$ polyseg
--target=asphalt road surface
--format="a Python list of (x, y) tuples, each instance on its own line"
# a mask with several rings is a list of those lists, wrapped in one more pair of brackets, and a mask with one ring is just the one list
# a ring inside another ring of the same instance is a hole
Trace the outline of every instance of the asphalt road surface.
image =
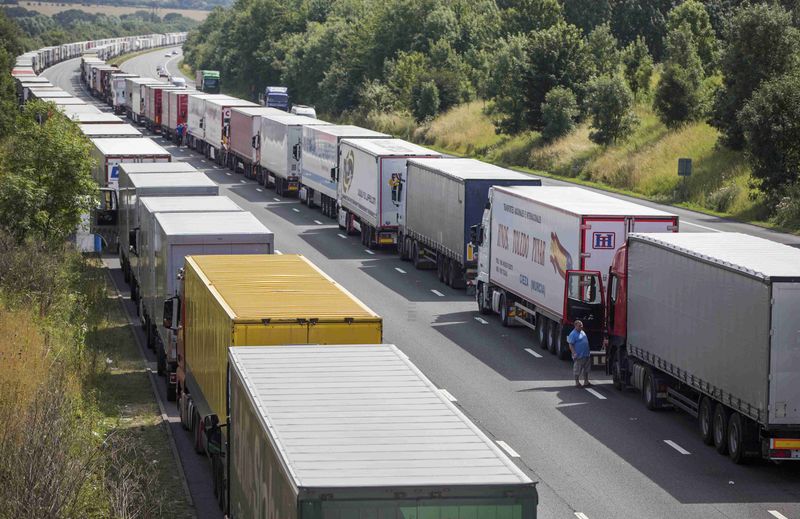
[[(275, 248), (283, 253), (302, 253), (385, 318), (384, 341), (396, 344), (485, 431), (499, 443), (538, 484), (540, 519), (703, 518), (800, 518), (800, 463), (776, 465), (759, 461), (740, 467), (701, 442), (694, 419), (675, 411), (648, 412), (637, 392), (616, 392), (606, 377), (596, 374), (592, 390), (573, 388), (570, 364), (556, 359), (538, 345), (531, 331), (523, 328), (502, 328), (495, 316), (480, 317), (473, 299), (438, 282), (433, 271), (418, 271), (388, 251), (366, 251), (357, 238), (344, 236), (333, 221), (293, 199), (277, 197), (274, 192), (214, 164), (194, 152), (153, 137), (173, 153), (174, 160), (190, 162), (220, 185), (220, 190), (258, 218), (275, 233)], [(800, 247), (800, 238), (671, 207), (658, 206), (680, 215), (682, 232), (733, 231), (749, 233)], [(188, 446), (188, 435), (174, 423), (174, 404), (167, 406), (199, 517), (210, 517), (212, 487), (201, 483), (208, 473)], [(44, 74), (54, 83), (83, 97), (77, 77), (77, 59), (54, 66)], [(177, 60), (164, 57), (164, 50), (131, 59), (122, 66), (126, 71), (153, 76), (156, 66), (172, 59), (167, 68), (174, 74)]]

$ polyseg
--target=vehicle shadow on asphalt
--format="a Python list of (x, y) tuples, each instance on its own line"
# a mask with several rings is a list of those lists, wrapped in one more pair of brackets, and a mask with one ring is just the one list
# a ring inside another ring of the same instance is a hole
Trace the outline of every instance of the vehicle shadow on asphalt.
[[(456, 291), (438, 282), (435, 276), (427, 272), (416, 271), (410, 263), (402, 262), (396, 254), (390, 251), (377, 251), (373, 258), (363, 262), (360, 270), (380, 283), (411, 302), (421, 303), (428, 302), (468, 302), (470, 298), (462, 291)], [(396, 268), (404, 270), (406, 274), (399, 273)], [(440, 292), (441, 296), (432, 291)]]

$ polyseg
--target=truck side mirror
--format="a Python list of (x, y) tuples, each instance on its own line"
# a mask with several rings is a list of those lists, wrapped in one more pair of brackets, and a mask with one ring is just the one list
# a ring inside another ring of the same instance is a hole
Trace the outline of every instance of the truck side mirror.
[(470, 226), (470, 241), (475, 244), (479, 244), (478, 241), (478, 226), (477, 224)]
[(254, 149), (258, 149), (258, 136), (253, 136), (251, 140), (251, 147)]
[(138, 228), (129, 231), (129, 247), (131, 252), (138, 255), (137, 248), (137, 244)]
[(330, 178), (332, 182), (338, 182), (338, 167), (332, 167), (330, 171)]
[(301, 154), (300, 148), (300, 144), (298, 143), (299, 144), (294, 144), (292, 148), (292, 154), (294, 159), (298, 161), (300, 160), (300, 152)]
[(168, 299), (164, 300), (163, 307), (163, 327), (168, 329), (175, 330), (177, 329), (179, 323), (180, 307), (180, 299), (177, 297), (173, 297)]

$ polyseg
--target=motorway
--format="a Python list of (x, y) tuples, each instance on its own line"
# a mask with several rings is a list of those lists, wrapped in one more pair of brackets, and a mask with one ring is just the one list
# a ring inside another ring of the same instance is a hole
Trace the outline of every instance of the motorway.
[[(556, 359), (539, 346), (529, 329), (503, 328), (495, 317), (480, 317), (473, 299), (438, 282), (434, 272), (417, 270), (388, 251), (366, 251), (357, 238), (344, 236), (332, 220), (292, 199), (283, 199), (252, 181), (221, 168), (185, 148), (178, 149), (158, 137), (152, 137), (172, 152), (176, 161), (188, 161), (220, 185), (220, 193), (228, 196), (254, 215), (275, 233), (275, 247), (283, 253), (302, 253), (384, 318), (384, 341), (396, 344), (437, 386), (441, 388), (538, 483), (540, 519), (755, 518), (800, 518), (800, 463), (777, 465), (761, 462), (738, 466), (701, 442), (695, 421), (683, 414), (669, 411), (649, 412), (637, 392), (616, 392), (607, 378), (597, 373), (593, 389), (574, 388), (569, 364)], [(214, 517), (212, 491), (202, 459), (188, 448), (188, 435), (177, 425), (174, 405), (168, 403), (167, 410), (198, 517)], [(800, 238), (671, 207), (658, 206), (681, 216), (682, 231), (733, 231), (751, 233), (800, 247)], [(53, 83), (89, 101), (77, 78), (78, 60), (69, 60), (44, 72)], [(169, 61), (169, 72), (176, 73), (176, 59), (164, 57), (164, 49), (125, 61), (123, 70), (154, 77), (156, 65)]]

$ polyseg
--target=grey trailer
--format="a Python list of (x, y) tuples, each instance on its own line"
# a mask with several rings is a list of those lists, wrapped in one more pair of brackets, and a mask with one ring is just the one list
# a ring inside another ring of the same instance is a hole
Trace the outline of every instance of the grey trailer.
[[(229, 348), (229, 391), (228, 408), (229, 518), (277, 517), (286, 519), (403, 518), (536, 518), (538, 498), (535, 483), (510, 459), (396, 347), (388, 344), (334, 345), (249, 346)], [(208, 448), (226, 448), (211, 442)]]

